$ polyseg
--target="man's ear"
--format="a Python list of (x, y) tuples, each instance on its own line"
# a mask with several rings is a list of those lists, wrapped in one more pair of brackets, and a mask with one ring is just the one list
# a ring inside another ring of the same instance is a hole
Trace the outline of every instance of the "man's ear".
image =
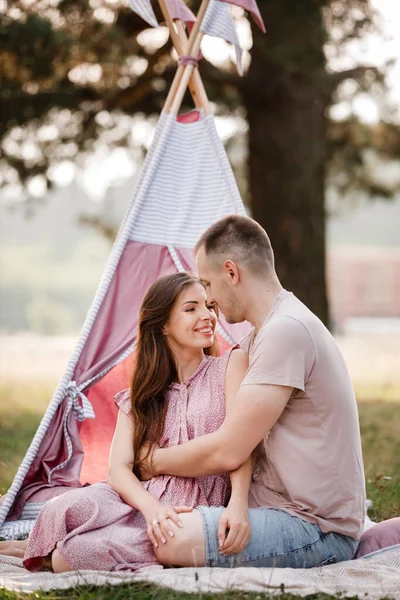
[(233, 285), (238, 285), (240, 281), (240, 272), (237, 264), (234, 262), (230, 260), (225, 260), (223, 267), (224, 272), (228, 275)]

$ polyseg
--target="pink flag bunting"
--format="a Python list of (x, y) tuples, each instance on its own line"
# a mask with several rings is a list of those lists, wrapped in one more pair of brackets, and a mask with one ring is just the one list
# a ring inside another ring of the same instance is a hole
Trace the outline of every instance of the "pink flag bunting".
[(165, 0), (168, 10), (173, 20), (180, 20), (188, 24), (193, 24), (196, 20), (196, 18), (192, 11), (190, 10), (183, 0)]
[(257, 0), (221, 0), (219, 1), (224, 2), (238, 6), (251, 13), (255, 22), (261, 30), (265, 33), (266, 29), (256, 1)]

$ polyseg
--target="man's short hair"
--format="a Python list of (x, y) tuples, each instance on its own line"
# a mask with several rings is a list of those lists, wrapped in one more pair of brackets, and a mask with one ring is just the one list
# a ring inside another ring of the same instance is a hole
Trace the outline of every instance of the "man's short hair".
[(195, 254), (203, 246), (206, 256), (218, 260), (230, 259), (236, 262), (244, 264), (254, 275), (262, 275), (274, 269), (274, 256), (269, 238), (264, 229), (254, 220), (246, 216), (231, 214), (217, 221), (205, 231), (195, 246)]

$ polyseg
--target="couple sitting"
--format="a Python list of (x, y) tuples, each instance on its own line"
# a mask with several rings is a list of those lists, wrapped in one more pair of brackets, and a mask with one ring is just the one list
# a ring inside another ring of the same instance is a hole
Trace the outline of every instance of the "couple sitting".
[[(186, 566), (244, 566), (305, 568), (352, 559), (356, 551), (363, 526), (365, 510), (365, 487), (357, 409), (348, 370), (331, 335), (317, 317), (292, 294), (281, 287), (274, 269), (273, 253), (266, 232), (251, 218), (233, 215), (218, 221), (204, 233), (195, 250), (201, 281), (185, 272), (166, 276), (154, 283), (147, 293), (140, 312), (136, 367), (131, 388), (116, 395), (119, 414), (111, 449), (107, 481), (67, 493), (45, 504), (27, 541), (7, 543), (8, 552), (24, 553), (24, 565), (31, 571), (46, 563), (57, 572), (82, 569), (135, 570), (163, 565)], [(218, 306), (230, 323), (248, 321), (255, 326), (238, 348), (219, 357), (214, 344)]]

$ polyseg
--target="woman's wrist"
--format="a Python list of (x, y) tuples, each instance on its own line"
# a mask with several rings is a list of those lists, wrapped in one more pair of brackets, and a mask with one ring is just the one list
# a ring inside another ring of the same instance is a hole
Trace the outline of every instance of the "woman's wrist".
[(150, 502), (149, 500), (145, 503), (140, 511), (145, 517), (152, 514), (158, 510), (160, 503), (157, 499), (152, 496)]
[(143, 494), (140, 495), (136, 503), (136, 508), (143, 514), (159, 505), (159, 502), (153, 495), (143, 488)]

